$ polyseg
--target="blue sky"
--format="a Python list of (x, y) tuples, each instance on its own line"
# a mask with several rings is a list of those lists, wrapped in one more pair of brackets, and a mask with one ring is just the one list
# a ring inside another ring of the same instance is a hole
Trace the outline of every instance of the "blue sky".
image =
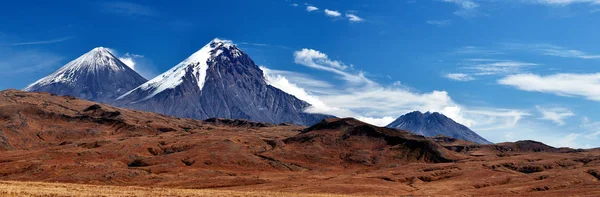
[(177, 1), (166, 4), (161, 1), (24, 1), (3, 2), (0, 11), (0, 89), (21, 88), (52, 72), (73, 59), (97, 46), (109, 47), (122, 59), (148, 79), (169, 69), (216, 37), (231, 40), (251, 56), (257, 64), (263, 66), (270, 83), (313, 104), (310, 111), (328, 113), (340, 116), (351, 116), (382, 126), (410, 110), (439, 111), (474, 130), (493, 142), (533, 139), (556, 146), (587, 147), (600, 147), (600, 114), (596, 113), (600, 100), (600, 39), (597, 35), (600, 30), (600, 0), (403, 0), (375, 1), (353, 0), (323, 1), (267, 0), (255, 1)]

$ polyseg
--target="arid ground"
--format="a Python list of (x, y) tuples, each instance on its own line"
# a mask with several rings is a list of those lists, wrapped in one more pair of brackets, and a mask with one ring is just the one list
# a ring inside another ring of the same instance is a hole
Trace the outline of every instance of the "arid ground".
[[(73, 98), (40, 93), (27, 93), (14, 90), (0, 92), (0, 190), (0, 195), (16, 196), (25, 195), (35, 196), (52, 195), (43, 191), (63, 192), (57, 196), (80, 196), (105, 194), (109, 196), (145, 196), (149, 193), (170, 196), (303, 196), (321, 194), (325, 196), (352, 195), (399, 196), (405, 195), (460, 196), (600, 196), (600, 149), (582, 150), (550, 147), (534, 141), (481, 145), (445, 137), (427, 138), (404, 131), (377, 127), (352, 119), (328, 119), (309, 128), (292, 125), (275, 125), (239, 120), (213, 119), (202, 121), (169, 117), (157, 114), (118, 108)], [(88, 184), (83, 186), (65, 183)]]

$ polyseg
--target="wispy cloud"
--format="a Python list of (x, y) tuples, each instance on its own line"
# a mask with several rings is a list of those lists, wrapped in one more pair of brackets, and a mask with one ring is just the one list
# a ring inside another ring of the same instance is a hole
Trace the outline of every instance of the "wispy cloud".
[(159, 12), (158, 12), (152, 8), (147, 6), (135, 3), (118, 1), (116, 2), (105, 2), (100, 4), (102, 12), (103, 11), (117, 14), (133, 16), (154, 17), (159, 15)]
[(587, 4), (591, 6), (596, 6), (600, 5), (600, 0), (510, 0), (512, 1), (504, 0), (437, 0), (442, 2), (455, 4), (459, 8), (454, 13), (455, 15), (463, 17), (473, 17), (486, 14), (480, 11), (482, 7), (491, 3), (495, 4), (500, 3), (510, 3), (529, 4), (533, 4), (549, 6), (566, 6), (578, 4)]
[(586, 131), (584, 135), (584, 137), (590, 140), (597, 140), (600, 135), (600, 122), (595, 122), (591, 121), (588, 117), (583, 117), (582, 119), (582, 123), (578, 126), (581, 128)]
[(425, 22), (428, 24), (442, 27), (450, 25), (452, 22), (449, 20), (429, 20)]
[(64, 38), (60, 38), (49, 40), (34, 41), (24, 42), (20, 42), (3, 45), (6, 46), (14, 46), (31, 45), (37, 45), (48, 44), (57, 43), (61, 42), (66, 41), (73, 38), (74, 37), (62, 37)]
[(554, 122), (560, 126), (565, 125), (565, 119), (569, 117), (575, 116), (575, 115), (571, 110), (564, 108), (557, 107), (553, 108), (545, 108), (538, 106), (536, 106), (536, 107), (542, 116), (540, 119), (547, 120)]
[(484, 47), (472, 46), (464, 46), (454, 50), (453, 54), (454, 53), (457, 54), (480, 55), (484, 55), (488, 56), (495, 55), (501, 55), (505, 53), (499, 50), (483, 48)]
[(444, 2), (456, 4), (459, 8), (459, 10), (455, 11), (454, 14), (460, 16), (464, 17), (468, 17), (475, 16), (477, 13), (477, 9), (480, 5), (472, 0), (441, 0)]
[(326, 16), (331, 17), (340, 17), (341, 15), (341, 13), (337, 11), (333, 10), (325, 9), (324, 12)]
[(600, 54), (590, 54), (582, 51), (571, 49), (566, 48), (559, 46), (548, 44), (509, 44), (506, 46), (510, 49), (531, 51), (544, 55), (569, 58), (592, 59), (600, 59)]
[(444, 76), (444, 77), (455, 80), (460, 81), (470, 81), (475, 80), (474, 76), (505, 75), (523, 73), (533, 66), (537, 66), (540, 64), (524, 62), (508, 60), (502, 60), (479, 58), (471, 58), (469, 59), (465, 59), (461, 62), (456, 65), (460, 66), (457, 68), (463, 72), (459, 73), (451, 73)]
[(582, 74), (564, 73), (543, 76), (534, 74), (521, 74), (511, 75), (498, 80), (499, 84), (510, 86), (524, 91), (548, 93), (561, 96), (578, 97), (582, 97), (589, 100), (600, 101), (600, 73)]
[(237, 44), (242, 45), (244, 45), (260, 47), (273, 47), (283, 49), (290, 50), (292, 49), (286, 46), (280, 45), (274, 45), (261, 43), (245, 42), (240, 42)]
[(505, 60), (502, 61), (490, 62), (476, 62), (470, 61), (464, 68), (472, 71), (474, 75), (505, 75), (509, 74), (522, 73), (527, 67), (536, 66), (540, 64)]
[(247, 45), (258, 46), (265, 47), (270, 46), (269, 44), (257, 43), (241, 42), (238, 44), (243, 45)]
[(598, 0), (525, 0), (525, 2), (536, 3), (540, 4), (553, 5), (566, 5), (583, 3), (592, 4), (600, 4), (600, 1)]
[(474, 9), (480, 6), (472, 0), (442, 0), (445, 2), (452, 3), (456, 4), (463, 9)]
[(472, 81), (476, 79), (468, 74), (462, 73), (450, 73), (443, 76), (445, 77), (452, 80), (459, 81)]

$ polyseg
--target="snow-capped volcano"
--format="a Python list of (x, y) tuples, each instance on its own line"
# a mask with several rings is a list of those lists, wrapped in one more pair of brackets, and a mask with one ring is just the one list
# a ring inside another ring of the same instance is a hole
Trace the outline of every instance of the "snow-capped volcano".
[(102, 47), (97, 47), (65, 65), (53, 73), (24, 88), (24, 91), (37, 92), (48, 92), (60, 95), (70, 95), (83, 99), (101, 102), (111, 102), (120, 95), (148, 81), (122, 62), (111, 53), (109, 49)]
[(228, 40), (214, 39), (206, 45), (183, 61), (164, 73), (119, 97), (116, 102), (121, 106), (181, 117), (189, 118), (204, 119), (216, 117), (221, 118), (247, 119), (257, 121), (275, 123), (287, 122), (304, 125), (309, 125), (320, 121), (326, 115), (303, 113), (304, 109), (311, 105), (266, 83), (262, 70), (251, 60), (249, 56)]

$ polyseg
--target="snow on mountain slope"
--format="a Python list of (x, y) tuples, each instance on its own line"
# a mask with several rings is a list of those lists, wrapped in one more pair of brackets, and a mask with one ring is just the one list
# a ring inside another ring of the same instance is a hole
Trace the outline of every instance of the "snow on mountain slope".
[(24, 91), (37, 92), (48, 92), (60, 95), (69, 95), (92, 101), (105, 102), (110, 102), (123, 93), (147, 81), (141, 76), (126, 65), (111, 53), (109, 49), (102, 47), (97, 47), (65, 65), (53, 73), (39, 80), (23, 89)]
[(148, 99), (165, 90), (174, 88), (181, 84), (185, 75), (190, 67), (192, 70), (192, 75), (195, 79), (200, 90), (203, 88), (205, 82), (209, 59), (219, 56), (224, 51), (220, 50), (214, 50), (220, 47), (230, 48), (234, 44), (228, 40), (221, 40), (217, 38), (193, 54), (183, 61), (164, 73), (140, 86), (119, 97), (118, 100), (137, 90), (148, 91), (152, 92), (148, 96), (142, 99), (143, 100)]

